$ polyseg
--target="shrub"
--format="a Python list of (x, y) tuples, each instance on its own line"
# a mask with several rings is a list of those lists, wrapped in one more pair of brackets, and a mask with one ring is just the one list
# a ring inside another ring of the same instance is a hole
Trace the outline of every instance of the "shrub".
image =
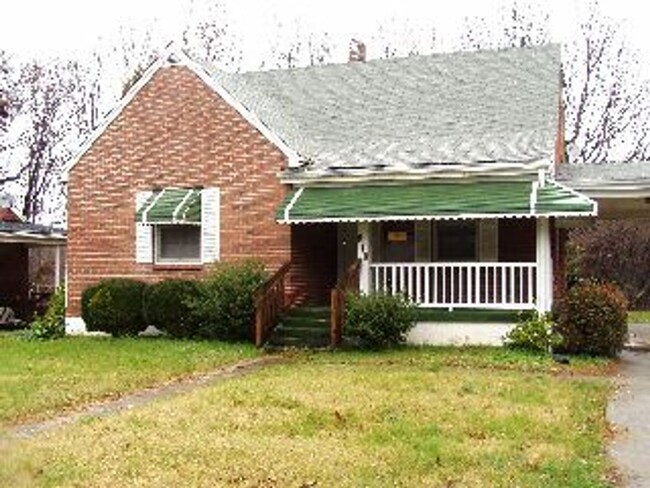
[(148, 325), (153, 325), (174, 337), (181, 338), (188, 338), (195, 335), (195, 331), (192, 325), (190, 308), (187, 303), (191, 297), (197, 293), (197, 286), (196, 281), (175, 279), (169, 279), (147, 286), (143, 294), (144, 316)]
[(546, 314), (535, 311), (531, 311), (533, 312), (520, 314), (518, 322), (514, 328), (505, 335), (505, 345), (510, 348), (527, 350), (537, 352), (549, 352), (560, 344), (562, 340), (561, 336), (554, 329), (554, 324), (551, 319), (550, 314)]
[(54, 293), (50, 298), (47, 309), (44, 315), (36, 317), (34, 321), (30, 324), (30, 328), (28, 332), (28, 337), (35, 339), (39, 339), (44, 340), (62, 338), (65, 334), (65, 289), (62, 285), (56, 288)]
[(134, 335), (143, 330), (145, 325), (142, 302), (143, 292), (146, 286), (144, 282), (123, 278), (117, 278), (100, 281), (100, 283), (85, 290), (82, 296), (82, 316), (89, 331), (101, 331), (109, 333), (115, 336), (128, 335)]
[(252, 338), (252, 328), (254, 317), (254, 292), (267, 278), (267, 274), (262, 263), (254, 260), (248, 260), (233, 264), (227, 263), (218, 265), (208, 277), (198, 283), (196, 294), (188, 298), (187, 303), (191, 313), (192, 325), (198, 337), (207, 339), (230, 340), (248, 340)]
[(569, 353), (582, 353), (593, 355), (614, 357), (622, 350), (627, 334), (627, 301), (618, 287), (612, 284), (600, 284), (593, 281), (586, 281), (572, 287), (560, 303), (557, 312), (557, 330), (564, 339), (559, 349)]
[(348, 303), (346, 311), (345, 326), (346, 334), (358, 338), (362, 347), (377, 349), (397, 345), (405, 341), (407, 332), (415, 325), (416, 317), (415, 306), (402, 295), (384, 295), (380, 294), (364, 295), (353, 294), (348, 296)]
[(650, 252), (650, 228), (648, 219), (636, 219), (604, 220), (598, 219), (593, 225), (572, 229), (570, 233), (570, 244), (567, 248), (569, 259), (571, 279), (595, 279), (600, 281), (617, 283), (633, 308), (642, 309), (650, 307), (650, 260), (646, 259)]

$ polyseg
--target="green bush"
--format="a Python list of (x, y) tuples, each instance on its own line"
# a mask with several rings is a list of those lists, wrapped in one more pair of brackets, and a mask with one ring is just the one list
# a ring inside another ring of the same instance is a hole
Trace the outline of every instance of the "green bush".
[(506, 347), (537, 352), (550, 352), (561, 343), (562, 339), (560, 335), (554, 329), (554, 324), (551, 318), (550, 314), (539, 313), (538, 310), (526, 313), (520, 313), (518, 322), (514, 328), (505, 335), (505, 343)]
[(44, 315), (36, 317), (30, 325), (28, 333), (28, 337), (34, 339), (47, 340), (60, 338), (65, 335), (65, 289), (62, 285), (58, 287), (50, 298), (47, 309)]
[(187, 303), (191, 297), (197, 293), (198, 284), (192, 280), (169, 279), (147, 286), (143, 294), (144, 315), (147, 325), (153, 325), (174, 337), (181, 338), (190, 338), (196, 334), (191, 319), (191, 312)]
[(400, 295), (384, 295), (380, 294), (364, 295), (350, 294), (348, 298), (345, 321), (345, 335), (355, 337), (359, 340), (362, 347), (373, 349), (383, 348), (397, 345), (405, 341), (407, 332), (415, 325), (416, 317), (416, 308), (408, 299)]
[(622, 350), (627, 334), (627, 301), (619, 288), (615, 285), (585, 281), (571, 288), (559, 305), (556, 312), (557, 330), (563, 338), (560, 350), (570, 353), (584, 353), (589, 355), (615, 357)]
[(267, 274), (262, 263), (254, 260), (246, 260), (238, 263), (226, 263), (218, 265), (208, 277), (198, 283), (196, 294), (188, 298), (187, 304), (191, 312), (192, 325), (198, 337), (207, 339), (228, 340), (250, 340), (252, 335), (254, 316), (254, 292), (267, 278)]
[(82, 316), (89, 331), (101, 331), (109, 333), (115, 336), (134, 335), (143, 330), (145, 326), (142, 299), (146, 284), (136, 280), (121, 278), (102, 280), (96, 285), (85, 290), (82, 296)]

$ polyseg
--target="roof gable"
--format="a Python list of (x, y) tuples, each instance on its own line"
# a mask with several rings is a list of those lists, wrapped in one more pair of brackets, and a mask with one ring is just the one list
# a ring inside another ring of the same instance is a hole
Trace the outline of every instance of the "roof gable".
[(120, 100), (116, 106), (107, 114), (101, 123), (82, 144), (75, 156), (68, 161), (63, 171), (62, 180), (67, 181), (69, 173), (72, 169), (90, 149), (93, 145), (134, 99), (140, 92), (153, 78), (158, 71), (169, 66), (184, 66), (194, 73), (227, 103), (231, 106), (248, 122), (280, 150), (287, 158), (290, 167), (298, 165), (298, 155), (281, 139), (259, 120), (257, 116), (251, 112), (234, 98), (204, 68), (172, 44), (149, 66), (137, 81)]

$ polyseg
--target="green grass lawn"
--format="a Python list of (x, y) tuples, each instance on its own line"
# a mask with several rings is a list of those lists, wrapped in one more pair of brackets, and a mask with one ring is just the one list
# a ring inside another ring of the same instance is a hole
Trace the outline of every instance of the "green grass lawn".
[(628, 312), (628, 322), (634, 324), (650, 324), (650, 311), (644, 310), (642, 311), (632, 311)]
[(23, 339), (16, 333), (1, 333), (0, 341), (0, 431), (3, 425), (47, 416), (55, 412), (80, 406), (96, 400), (112, 397), (234, 362), (256, 355), (257, 351), (251, 346), (204, 342), (178, 341), (166, 339), (69, 337), (55, 341), (30, 341)]
[(569, 366), (556, 365), (548, 358), (495, 349), (412, 348), (382, 353), (345, 352), (289, 355), (286, 362), (250, 374), (109, 418), (93, 419), (32, 440), (18, 442), (0, 456), (0, 486), (86, 486), (349, 487), (440, 487), (513, 486), (538, 487), (606, 487), (609, 465), (603, 449), (607, 433), (604, 411), (610, 390), (609, 363), (577, 359)]

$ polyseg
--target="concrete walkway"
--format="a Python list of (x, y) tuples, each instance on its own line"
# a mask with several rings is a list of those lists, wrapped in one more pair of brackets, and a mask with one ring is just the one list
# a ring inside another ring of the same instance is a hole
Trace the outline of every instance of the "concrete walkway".
[(610, 455), (621, 471), (626, 486), (633, 488), (650, 487), (650, 422), (648, 414), (650, 413), (650, 325), (630, 325), (630, 347), (621, 354), (621, 374), (619, 378), (618, 391), (615, 397), (608, 407), (607, 418), (614, 425), (615, 437), (609, 449)]

